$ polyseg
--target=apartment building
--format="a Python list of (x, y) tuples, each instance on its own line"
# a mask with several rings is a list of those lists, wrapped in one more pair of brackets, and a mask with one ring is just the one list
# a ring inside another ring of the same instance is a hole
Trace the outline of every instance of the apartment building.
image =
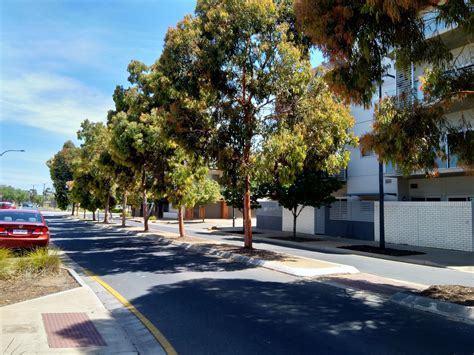
[[(423, 172), (414, 172), (408, 176), (401, 175), (391, 163), (384, 166), (384, 183), (385, 199), (395, 201), (474, 201), (474, 176), (468, 173), (458, 164), (456, 156), (450, 153), (449, 146), (449, 137), (445, 137), (445, 142), (447, 159), (437, 161), (439, 175), (434, 178), (427, 178)], [(377, 157), (371, 152), (364, 154), (357, 148), (352, 148), (351, 153), (351, 159), (346, 173), (347, 184), (344, 198), (359, 200), (377, 200), (379, 188), (379, 170)], [(435, 24), (427, 27), (428, 35), (439, 36), (448, 47), (453, 55), (453, 68), (464, 68), (474, 65), (474, 44), (472, 36), (467, 35), (456, 28), (439, 26), (434, 29)], [(382, 96), (407, 94), (414, 100), (423, 100), (419, 79), (426, 67), (422, 65), (413, 66), (407, 71), (402, 72), (395, 69), (394, 64), (387, 59), (387, 63), (390, 67), (382, 85)], [(354, 131), (358, 137), (371, 130), (373, 119), (374, 105), (379, 99), (378, 95), (374, 95), (371, 107), (367, 109), (357, 106), (352, 106), (352, 113), (356, 121)], [(474, 126), (474, 99), (470, 97), (454, 104), (446, 115), (451, 122), (457, 122), (462, 119), (471, 124), (471, 130)], [(337, 194), (342, 197), (341, 193)]]

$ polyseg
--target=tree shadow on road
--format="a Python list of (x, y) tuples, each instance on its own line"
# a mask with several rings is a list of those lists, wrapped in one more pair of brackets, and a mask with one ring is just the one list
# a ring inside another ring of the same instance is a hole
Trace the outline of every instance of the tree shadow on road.
[(200, 272), (211, 272), (234, 271), (254, 268), (254, 266), (231, 261), (210, 255), (194, 253), (180, 247), (158, 239), (138, 237), (133, 237), (115, 229), (108, 229), (94, 228), (81, 222), (67, 221), (69, 222), (55, 222), (52, 231), (52, 240), (54, 244), (63, 250), (76, 262), (100, 275), (108, 275), (127, 272), (149, 272), (161, 274), (177, 273), (185, 271)]

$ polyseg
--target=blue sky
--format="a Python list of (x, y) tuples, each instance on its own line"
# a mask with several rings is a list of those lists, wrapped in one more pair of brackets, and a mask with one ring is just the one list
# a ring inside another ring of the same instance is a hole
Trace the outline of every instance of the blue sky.
[[(49, 171), (44, 163), (59, 150), (67, 139), (75, 140), (80, 122), (87, 118), (93, 121), (104, 121), (107, 110), (113, 107), (111, 96), (116, 85), (127, 85), (126, 67), (133, 58), (150, 65), (158, 58), (162, 49), (164, 37), (168, 28), (175, 25), (186, 14), (194, 12), (195, 0), (2, 0), (0, 5), (1, 21), (0, 70), (0, 151), (8, 149), (26, 149), (25, 153), (8, 153), (0, 158), (0, 183), (27, 189), (50, 182)], [(320, 62), (320, 54), (313, 57), (313, 65)]]

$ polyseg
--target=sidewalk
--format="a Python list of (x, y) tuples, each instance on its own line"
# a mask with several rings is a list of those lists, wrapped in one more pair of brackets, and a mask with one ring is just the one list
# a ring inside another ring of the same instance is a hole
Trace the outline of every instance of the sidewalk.
[[(314, 251), (328, 252), (339, 254), (352, 254), (402, 262), (431, 266), (437, 267), (450, 268), (459, 271), (474, 273), (474, 252), (467, 252), (405, 245), (386, 243), (387, 248), (403, 250), (408, 250), (423, 253), (419, 255), (401, 256), (392, 256), (339, 248), (349, 246), (362, 245), (379, 246), (378, 242), (335, 237), (323, 235), (312, 235), (298, 234), (304, 238), (308, 238), (308, 241), (301, 242), (297, 242), (275, 239), (275, 237), (288, 237), (292, 235), (291, 233), (256, 229), (254, 230), (263, 234), (254, 234), (254, 239), (258, 241), (264, 241), (268, 243)], [(314, 241), (310, 240), (314, 237)]]
[(124, 354), (163, 355), (167, 353), (157, 340), (155, 335), (151, 333), (138, 317), (92, 278), (84, 274), (83, 270), (65, 255), (63, 255), (70, 274), (78, 284), (76, 288), (5, 306), (0, 308), (0, 354), (92, 354), (101, 355)]
[(137, 354), (138, 352), (118, 323), (98, 299), (90, 288), (78, 285), (77, 288), (10, 305), (0, 308), (0, 353), (5, 354), (105, 354)]
[[(314, 235), (298, 233), (297, 236), (307, 239), (307, 241), (298, 242), (276, 239), (274, 238), (291, 237), (293, 233), (261, 229), (255, 228), (255, 221), (253, 218), (253, 230), (256, 232), (253, 236), (254, 241), (258, 243), (259, 241), (271, 244), (312, 251), (326, 252), (336, 254), (349, 254), (358, 255), (381, 259), (452, 269), (470, 273), (474, 273), (474, 252), (467, 252), (406, 245), (386, 243), (386, 247), (401, 250), (407, 250), (424, 253), (420, 255), (400, 256), (393, 256), (370, 253), (353, 250), (341, 249), (340, 247), (362, 245), (379, 246), (378, 242), (320, 235)], [(232, 229), (232, 220), (210, 219), (204, 222), (196, 220), (190, 221), (185, 221), (186, 227), (191, 230), (201, 229), (208, 231), (216, 227), (219, 229), (208, 232), (211, 235), (217, 235), (234, 231), (241, 231), (242, 220), (236, 220), (236, 227)], [(150, 222), (150, 226), (157, 225), (161, 225), (171, 227), (177, 226), (177, 221), (164, 219)], [(143, 223), (143, 218), (136, 217), (128, 220)], [(119, 223), (118, 219), (114, 218), (115, 222)], [(204, 234), (200, 233), (204, 239)]]

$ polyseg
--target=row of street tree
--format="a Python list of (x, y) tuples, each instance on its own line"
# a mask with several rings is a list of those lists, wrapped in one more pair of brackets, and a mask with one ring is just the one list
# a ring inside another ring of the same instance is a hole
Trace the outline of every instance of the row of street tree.
[[(125, 205), (142, 203), (146, 231), (148, 227), (147, 201), (165, 199), (179, 210), (180, 235), (184, 235), (183, 208), (215, 201), (223, 196), (227, 203), (243, 210), (246, 248), (252, 248), (251, 208), (256, 207), (258, 198), (270, 197), (292, 211), (295, 221), (304, 206), (319, 206), (332, 202), (331, 194), (342, 186), (334, 176), (348, 165), (349, 147), (358, 143), (351, 131), (353, 123), (347, 103), (352, 102), (367, 104), (383, 74), (381, 61), (388, 50), (400, 51), (407, 58), (424, 61), (434, 57), (421, 56), (419, 43), (425, 43), (420, 22), (416, 20), (419, 11), (431, 3), (403, 1), (351, 1), (309, 0), (297, 1), (295, 7), (292, 0), (198, 0), (195, 13), (186, 17), (167, 33), (162, 54), (151, 66), (133, 60), (128, 67), (130, 85), (126, 88), (118, 86), (113, 95), (115, 108), (107, 113), (107, 123), (83, 122), (78, 133), (81, 144), (78, 148), (69, 141), (48, 163), (56, 190), (58, 205), (64, 208), (72, 202), (93, 211), (102, 206), (106, 211), (119, 200)], [(408, 127), (406, 136), (399, 135), (389, 144), (379, 144), (380, 128), (365, 142), (384, 159), (405, 162), (407, 157), (392, 153), (401, 146), (398, 140), (424, 134)], [(315, 43), (331, 61), (331, 71), (311, 68), (309, 57), (311, 48)], [(440, 8), (440, 15), (457, 22), (465, 21), (464, 2), (448, 1), (449, 6), (457, 2), (458, 8)], [(220, 186), (208, 178), (209, 167), (221, 170)], [(447, 56), (438, 46), (439, 64)], [(427, 123), (433, 127), (439, 124), (435, 116)], [(426, 163), (427, 157), (422, 155), (415, 163)], [(420, 56), (411, 55), (405, 44)], [(401, 25), (408, 18), (410, 26)]]

